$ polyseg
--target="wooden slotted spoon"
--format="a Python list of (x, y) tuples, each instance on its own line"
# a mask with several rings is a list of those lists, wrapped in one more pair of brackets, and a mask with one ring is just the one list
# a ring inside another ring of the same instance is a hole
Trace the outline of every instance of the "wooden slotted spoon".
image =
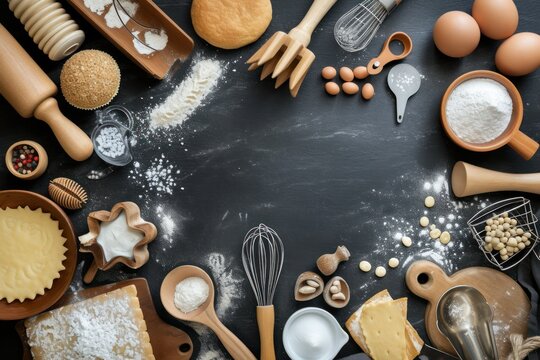
[(272, 73), (272, 78), (277, 80), (275, 85), (276, 89), (289, 79), (289, 89), (293, 98), (297, 95), (300, 87), (310, 67), (315, 59), (314, 53), (307, 48), (310, 42), (312, 34), (316, 27), (337, 0), (314, 0), (314, 1), (307, 13), (301, 22), (287, 34), (281, 31), (276, 32), (246, 63), (250, 65), (248, 70), (251, 71), (263, 65), (263, 67), (260, 78), (262, 80)]

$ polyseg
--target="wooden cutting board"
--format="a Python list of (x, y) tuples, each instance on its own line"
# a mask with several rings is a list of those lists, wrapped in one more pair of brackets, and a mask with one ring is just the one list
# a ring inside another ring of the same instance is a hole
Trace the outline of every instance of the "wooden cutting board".
[[(193, 347), (191, 340), (188, 334), (181, 330), (164, 322), (158, 315), (154, 307), (150, 291), (146, 279), (142, 278), (137, 278), (119, 282), (81, 290), (76, 293), (68, 292), (50, 309), (58, 308), (73, 303), (82, 301), (113, 290), (130, 285), (135, 285), (137, 289), (137, 294), (147, 327), (154, 354), (157, 360), (187, 360), (191, 358)], [(23, 344), (23, 360), (30, 360), (32, 357), (27, 341), (26, 331), (23, 320), (15, 325)]]
[(409, 289), (418, 296), (428, 301), (425, 316), (425, 325), (427, 333), (433, 345), (441, 350), (452, 354), (456, 354), (452, 346), (445, 336), (438, 330), (436, 311), (438, 302), (442, 295), (449, 289), (459, 285), (467, 285), (475, 288), (483, 294), (493, 311), (493, 328), (500, 358), (506, 358), (512, 349), (509, 340), (510, 334), (519, 334), (526, 337), (527, 331), (527, 322), (530, 309), (530, 301), (520, 285), (511, 278), (500, 271), (484, 267), (471, 267), (456, 272), (449, 276), (437, 265), (429, 261), (422, 260), (412, 263), (406, 272), (406, 282)]

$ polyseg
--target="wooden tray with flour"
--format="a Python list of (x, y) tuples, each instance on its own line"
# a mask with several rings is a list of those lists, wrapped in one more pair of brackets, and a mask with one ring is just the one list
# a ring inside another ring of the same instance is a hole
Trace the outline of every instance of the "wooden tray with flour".
[[(128, 19), (125, 26), (114, 28), (108, 26), (105, 17), (109, 10), (114, 11), (113, 5), (108, 5), (101, 13), (95, 12), (85, 6), (84, 0), (67, 0), (86, 20), (130, 59), (154, 77), (158, 79), (163, 79), (177, 60), (184, 61), (191, 53), (194, 46), (193, 40), (151, 0), (133, 0), (138, 6), (136, 13), (132, 16), (136, 21)], [(141, 32), (149, 27), (166, 31), (168, 39), (166, 47), (162, 50), (146, 55), (139, 53), (134, 44), (133, 30)]]
[[(186, 360), (191, 358), (193, 347), (192, 342), (188, 334), (181, 330), (164, 322), (158, 315), (155, 309), (146, 279), (142, 278), (136, 278), (96, 287), (83, 289), (75, 293), (71, 292), (67, 292), (50, 310), (57, 308), (73, 303), (78, 302), (130, 285), (135, 285), (137, 290), (137, 294), (147, 327), (155, 358), (158, 360)], [(23, 320), (16, 324), (16, 329), (22, 341), (23, 347), (23, 360), (31, 360), (32, 356), (27, 341), (26, 331)]]
[(428, 301), (425, 316), (425, 325), (427, 333), (433, 345), (441, 350), (452, 354), (456, 353), (449, 341), (439, 330), (437, 326), (437, 305), (442, 295), (448, 290), (456, 286), (463, 285), (474, 287), (483, 295), (493, 311), (493, 326), (499, 355), (501, 359), (506, 359), (512, 348), (509, 340), (510, 334), (518, 334), (527, 337), (527, 322), (530, 309), (530, 302), (524, 291), (517, 282), (502, 272), (486, 267), (473, 267), (462, 269), (449, 276), (437, 265), (427, 260), (420, 260), (411, 264), (406, 273), (406, 282), (409, 289), (416, 295)]

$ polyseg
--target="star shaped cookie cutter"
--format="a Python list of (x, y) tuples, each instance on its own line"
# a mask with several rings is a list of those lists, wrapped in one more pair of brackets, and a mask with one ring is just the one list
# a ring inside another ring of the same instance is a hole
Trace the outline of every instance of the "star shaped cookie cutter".
[[(137, 269), (144, 265), (149, 259), (149, 253), (146, 245), (156, 238), (157, 232), (155, 225), (142, 219), (139, 207), (134, 202), (121, 202), (114, 205), (111, 211), (102, 210), (89, 213), (87, 220), (89, 232), (78, 237), (81, 244), (79, 252), (84, 253), (92, 253), (93, 257), (93, 261), (83, 278), (84, 283), (88, 283), (92, 282), (98, 270), (106, 271), (110, 269), (119, 262), (133, 269)], [(120, 214), (124, 211), (129, 228), (142, 232), (144, 236), (133, 248), (133, 258), (121, 256), (117, 256), (106, 262), (102, 246), (97, 241), (102, 223), (114, 221)]]

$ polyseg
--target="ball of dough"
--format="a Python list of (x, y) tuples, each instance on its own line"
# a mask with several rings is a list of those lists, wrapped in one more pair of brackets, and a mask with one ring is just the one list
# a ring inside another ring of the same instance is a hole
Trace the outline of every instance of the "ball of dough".
[(359, 264), (359, 266), (360, 270), (364, 272), (368, 272), (370, 271), (372, 267), (370, 263), (367, 261), (361, 261)]
[(430, 208), (434, 206), (435, 204), (435, 200), (433, 196), (428, 196), (427, 198), (426, 196), (424, 203), (426, 207)]
[(388, 262), (388, 266), (392, 268), (396, 268), (399, 264), (399, 260), (396, 258), (390, 258)]
[(60, 76), (60, 85), (62, 93), (68, 103), (77, 108), (85, 110), (93, 110), (106, 105), (116, 96), (120, 85), (120, 70), (114, 58), (105, 52), (97, 50), (85, 50), (77, 53), (67, 60), (62, 68)]
[(272, 8), (270, 0), (193, 0), (191, 10), (192, 21), (194, 28), (198, 35), (209, 43), (217, 47), (225, 49), (235, 49), (254, 42), (261, 37), (269, 25), (272, 18)]
[(378, 266), (375, 270), (375, 274), (376, 276), (381, 278), (385, 276), (386, 274), (386, 269), (382, 266)]

